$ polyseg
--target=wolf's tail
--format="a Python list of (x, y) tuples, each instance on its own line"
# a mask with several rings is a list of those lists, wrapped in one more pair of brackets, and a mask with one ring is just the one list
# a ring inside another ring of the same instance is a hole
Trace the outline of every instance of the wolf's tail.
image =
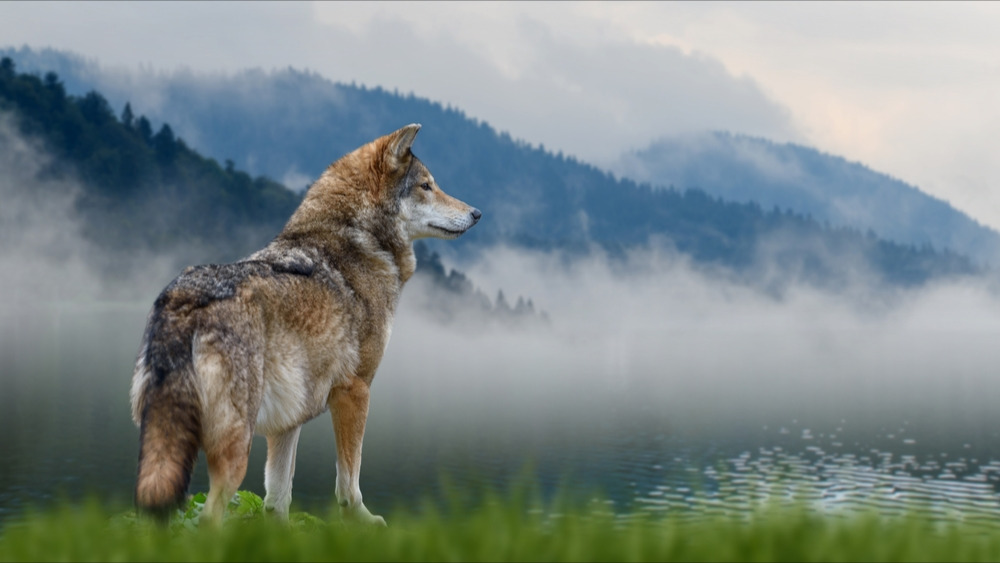
[[(200, 443), (201, 429), (201, 410), (197, 394), (192, 385), (194, 380), (193, 373), (174, 372), (169, 374), (157, 374), (158, 385), (154, 384), (147, 388), (141, 413), (140, 430), (140, 446), (135, 501), (139, 510), (151, 514), (161, 521), (166, 521), (174, 510), (183, 504)], [(192, 369), (189, 363), (182, 371)]]

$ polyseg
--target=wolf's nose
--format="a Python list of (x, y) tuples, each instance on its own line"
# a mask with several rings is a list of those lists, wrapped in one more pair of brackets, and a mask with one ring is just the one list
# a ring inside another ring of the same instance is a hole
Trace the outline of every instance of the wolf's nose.
[(481, 211), (475, 208), (473, 208), (471, 212), (474, 222), (478, 222), (482, 215)]

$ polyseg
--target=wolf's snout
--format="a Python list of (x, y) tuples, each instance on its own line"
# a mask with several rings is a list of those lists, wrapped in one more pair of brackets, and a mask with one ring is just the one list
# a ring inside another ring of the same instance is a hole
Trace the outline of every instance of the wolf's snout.
[(473, 220), (473, 225), (477, 223), (480, 219), (482, 215), (481, 211), (476, 208), (472, 208), (471, 213)]

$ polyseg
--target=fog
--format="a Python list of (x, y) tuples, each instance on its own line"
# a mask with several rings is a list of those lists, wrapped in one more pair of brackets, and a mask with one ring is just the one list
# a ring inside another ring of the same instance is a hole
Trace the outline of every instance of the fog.
[[(596, 249), (589, 258), (571, 260), (556, 253), (530, 252), (507, 247), (483, 249), (474, 260), (453, 264), (490, 296), (502, 289), (509, 296), (524, 295), (550, 314), (551, 321), (516, 330), (472, 316), (448, 326), (426, 312), (430, 280), (418, 276), (404, 291), (393, 337), (376, 382), (379, 394), (411, 401), (413, 394), (427, 393), (453, 406), (481, 397), (486, 407), (506, 410), (572, 408), (577, 400), (604, 407), (629, 408), (635, 400), (658, 408), (735, 410), (827, 406), (838, 400), (878, 407), (889, 403), (933, 405), (945, 391), (985, 405), (999, 390), (991, 369), (996, 356), (993, 337), (1000, 333), (1000, 305), (995, 282), (985, 279), (950, 281), (910, 290), (877, 286), (858, 264), (844, 264), (844, 269), (859, 270), (848, 286), (835, 292), (783, 281), (781, 292), (745, 283), (693, 264), (684, 256), (654, 246), (633, 251), (623, 260), (612, 260)], [(135, 256), (137, 275), (110, 286), (101, 273), (102, 251), (84, 240), (72, 205), (78, 189), (71, 180), (38, 179), (48, 160), (39, 148), (14, 133), (9, 116), (0, 120), (0, 233), (0, 285), (4, 312), (124, 300), (143, 313), (160, 290), (176, 273), (177, 256)], [(18, 324), (21, 315), (7, 314), (2, 322)]]
[[(489, 294), (499, 288), (528, 295), (551, 315), (551, 325), (521, 332), (471, 330), (467, 327), (427, 325), (407, 306), (412, 295), (404, 296), (394, 335), (376, 386), (390, 388), (398, 381), (460, 404), (476, 396), (484, 402), (476, 408), (518, 411), (522, 408), (567, 409), (584, 406), (623, 411), (659, 408), (666, 416), (745, 416), (773, 411), (783, 413), (829, 411), (857, 412), (917, 408), (968, 417), (990, 411), (1000, 392), (994, 373), (996, 337), (1000, 332), (1000, 304), (994, 288), (983, 280), (955, 281), (912, 290), (855, 286), (836, 293), (794, 285), (780, 294), (718, 278), (697, 269), (680, 256), (648, 249), (634, 252), (623, 266), (600, 255), (568, 264), (558, 256), (495, 247), (461, 268)], [(411, 295), (421, 287), (407, 287)]]
[[(336, 81), (353, 82), (410, 92), (458, 107), (514, 135), (592, 161), (613, 158), (618, 152), (643, 145), (664, 132), (726, 127), (780, 139), (802, 139), (787, 110), (750, 76), (734, 76), (719, 59), (669, 46), (641, 42), (620, 33), (606, 34), (605, 17), (596, 19), (565, 5), (533, 6), (521, 14), (523, 7), (449, 4), (394, 5), (257, 3), (245, 5), (237, 14), (227, 6), (170, 4), (62, 6), (56, 18), (50, 8), (28, 5), (0, 6), (0, 31), (9, 43), (71, 50), (121, 68), (148, 65), (161, 69), (190, 68), (197, 72), (231, 71), (248, 67), (313, 69)], [(148, 113), (156, 101), (155, 84), (149, 84), (131, 100)], [(106, 94), (111, 83), (98, 88)]]
[[(78, 188), (74, 183), (55, 179), (39, 180), (38, 176), (48, 161), (37, 146), (15, 133), (11, 116), (0, 113), (0, 202), (0, 280), (4, 305), (43, 297), (57, 300), (68, 291), (87, 294), (96, 291), (85, 267), (85, 257), (91, 249), (79, 237), (78, 225), (71, 219)], [(57, 267), (63, 275), (57, 277), (51, 267)], [(73, 278), (77, 283), (63, 283), (65, 278)]]
[[(594, 452), (640, 432), (714, 439), (794, 423), (863, 427), (908, 424), (932, 426), (945, 443), (993, 444), (1000, 382), (994, 375), (1000, 314), (996, 282), (986, 279), (952, 280), (910, 290), (875, 285), (861, 272), (837, 292), (797, 283), (754, 285), (692, 263), (685, 257), (655, 245), (612, 259), (597, 250), (585, 259), (505, 247), (484, 248), (475, 258), (446, 265), (460, 269), (488, 295), (526, 296), (552, 320), (515, 328), (472, 315), (444, 324), (426, 310), (430, 279), (417, 276), (403, 291), (391, 341), (373, 385), (371, 416), (366, 441), (365, 482), (383, 483), (383, 497), (437, 473), (447, 455), (471, 467), (514, 466), (557, 449), (588, 448), (587, 460), (601, 459)], [(0, 438), (0, 449), (12, 453), (0, 472), (11, 491), (46, 490), (67, 475), (127, 495), (134, 477), (136, 431), (129, 419), (127, 395), (131, 370), (145, 315), (155, 296), (176, 273), (176, 256), (138, 256), (134, 277), (111, 284), (101, 275), (102, 251), (84, 241), (72, 206), (77, 189), (71, 180), (38, 180), (46, 161), (39, 148), (13, 134), (9, 120), (0, 121), (0, 368), (0, 421), (12, 431)], [(328, 499), (332, 488), (333, 436), (326, 416), (305, 426), (295, 487), (307, 498)], [(253, 449), (248, 487), (260, 489), (264, 449), (259, 439)], [(196, 470), (192, 489), (206, 487), (204, 469)], [(488, 213), (483, 220), (504, 220)]]
[[(38, 141), (19, 135), (14, 119), (10, 114), (0, 113), (0, 244), (0, 311), (11, 313), (60, 304), (99, 299), (109, 301), (132, 299), (148, 294), (148, 289), (157, 284), (165, 284), (176, 272), (178, 257), (146, 253), (129, 257), (115, 256), (83, 237), (84, 225), (75, 207), (83, 189), (72, 174), (53, 174), (51, 158)], [(108, 264), (130, 264), (131, 276), (122, 280), (108, 274)]]

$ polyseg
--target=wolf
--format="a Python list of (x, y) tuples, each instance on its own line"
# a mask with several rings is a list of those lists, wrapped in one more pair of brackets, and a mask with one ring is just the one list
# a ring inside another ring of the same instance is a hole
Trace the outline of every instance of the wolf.
[(371, 513), (363, 504), (359, 481), (363, 437), (368, 413), (370, 386), (390, 337), (394, 312), (402, 289), (416, 267), (412, 241), (427, 237), (454, 239), (478, 223), (482, 212), (444, 193), (410, 148), (421, 125), (413, 123), (356, 149), (330, 165), (312, 185), (282, 231), (266, 247), (237, 262), (188, 267), (161, 292), (149, 313), (134, 370), (130, 392), (132, 416), (140, 431), (135, 503), (140, 510), (164, 520), (183, 503), (199, 448), (205, 451), (211, 483), (203, 514), (218, 523), (245, 476), (253, 433), (266, 436), (265, 509), (285, 519), (288, 514), (300, 426), (329, 409), (336, 438), (336, 497), (344, 518), (384, 525), (384, 519)]

